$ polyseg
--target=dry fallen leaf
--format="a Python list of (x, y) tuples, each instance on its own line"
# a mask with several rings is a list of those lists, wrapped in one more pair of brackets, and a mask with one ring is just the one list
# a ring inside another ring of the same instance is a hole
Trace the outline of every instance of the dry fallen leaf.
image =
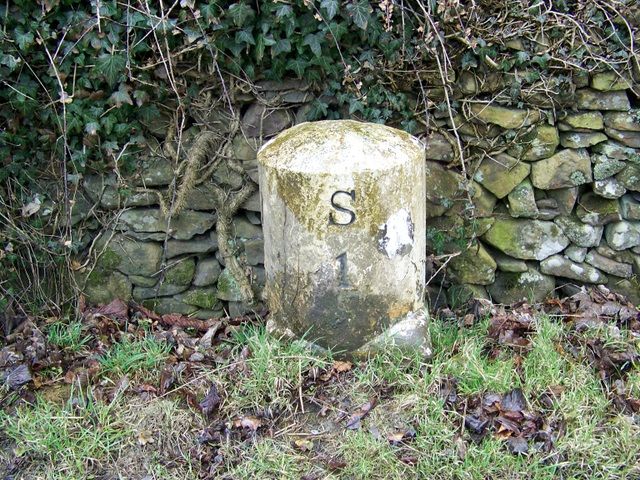
[(346, 372), (352, 369), (353, 365), (351, 362), (345, 361), (334, 361), (332, 368), (337, 373), (341, 373)]
[(143, 430), (138, 432), (137, 436), (137, 440), (139, 444), (143, 446), (150, 443), (154, 443), (154, 439), (151, 432), (147, 430)]
[(305, 452), (310, 451), (313, 449), (314, 445), (312, 441), (307, 439), (299, 439), (294, 441), (294, 446), (299, 450)]
[(255, 431), (262, 426), (262, 421), (258, 417), (249, 415), (250, 416), (245, 416), (234, 420), (233, 425), (236, 428), (246, 428), (252, 431)]

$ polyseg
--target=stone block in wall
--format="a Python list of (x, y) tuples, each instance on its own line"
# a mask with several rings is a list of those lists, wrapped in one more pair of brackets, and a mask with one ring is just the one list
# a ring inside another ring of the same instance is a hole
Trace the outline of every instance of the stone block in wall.
[[(196, 235), (201, 234), (212, 228), (216, 220), (215, 214), (192, 210), (185, 210), (171, 217), (170, 224), (168, 225), (167, 219), (159, 208), (137, 208), (124, 211), (120, 216), (118, 220), (117, 228), (121, 230), (130, 230), (141, 233), (153, 233), (157, 232), (168, 233), (170, 238), (181, 240), (188, 240)], [(167, 231), (169, 225), (169, 231)]]
[(507, 150), (510, 155), (525, 161), (534, 161), (550, 157), (554, 154), (560, 142), (558, 131), (556, 127), (546, 124), (536, 125), (534, 129), (524, 135), (517, 145)]
[(504, 272), (524, 272), (528, 270), (528, 267), (526, 261), (519, 259), (517, 259), (505, 254), (499, 250), (489, 248), (490, 253), (497, 265), (497, 270)]
[(436, 132), (432, 132), (426, 136), (423, 140), (425, 144), (426, 160), (433, 160), (448, 163), (452, 161), (454, 157), (454, 152), (451, 144), (443, 134)]
[[(618, 142), (610, 141), (612, 140), (598, 144), (591, 149), (592, 152), (601, 154), (613, 159), (624, 161), (633, 161), (638, 154), (634, 149), (626, 146)], [(640, 159), (635, 162), (640, 164)]]
[(609, 223), (605, 228), (605, 237), (609, 246), (615, 250), (625, 250), (640, 245), (640, 222), (622, 221)]
[(615, 140), (628, 147), (639, 149), (640, 147), (640, 132), (634, 131), (614, 130), (616, 129), (606, 128), (605, 133), (611, 138)]
[(633, 81), (626, 75), (622, 74), (622, 75), (614, 71), (610, 71), (608, 72), (604, 72), (593, 74), (590, 81), (590, 87), (595, 90), (602, 91), (616, 91), (629, 89), (633, 87)]
[(488, 93), (495, 92), (504, 88), (505, 80), (502, 74), (494, 72), (483, 74), (476, 74), (475, 72), (467, 71), (463, 71), (456, 82), (457, 86), (463, 94), (472, 95), (479, 93)]
[(140, 192), (132, 191), (128, 188), (120, 189), (116, 175), (95, 175), (88, 175), (84, 177), (83, 184), (84, 190), (94, 203), (99, 204), (101, 208), (110, 209), (114, 209), (128, 207), (145, 206), (158, 205), (158, 195), (153, 192)]
[(425, 168), (427, 191), (427, 200), (436, 206), (441, 206), (444, 210), (438, 209), (439, 213), (427, 210), (427, 216), (437, 216), (441, 215), (448, 209), (452, 207), (455, 200), (460, 198), (464, 193), (464, 178), (460, 174), (453, 170), (447, 169), (437, 162), (427, 161)]
[(219, 262), (214, 258), (202, 258), (198, 260), (192, 285), (200, 287), (215, 285), (222, 270)]
[(162, 247), (160, 243), (154, 242), (145, 242), (132, 239), (123, 234), (116, 234), (112, 236), (110, 232), (105, 232), (96, 242), (95, 251), (100, 253), (96, 262), (96, 266), (106, 271), (110, 271), (117, 270), (125, 274), (148, 276), (151, 277), (159, 271), (162, 257)]
[(598, 111), (588, 111), (590, 112), (566, 113), (566, 112), (560, 115), (559, 129), (562, 131), (581, 131), (604, 130), (604, 122), (602, 113)]
[(130, 300), (132, 296), (132, 284), (126, 275), (116, 271), (104, 273), (99, 270), (91, 273), (84, 281), (80, 282), (81, 290), (91, 304), (107, 304), (117, 297), (126, 302)]
[(447, 125), (453, 129), (457, 129), (458, 133), (462, 135), (466, 135), (472, 138), (487, 138), (491, 139), (499, 136), (503, 133), (503, 129), (494, 124), (485, 124), (478, 121), (474, 121), (471, 119), (467, 119), (460, 115), (455, 115), (452, 122), (450, 117), (447, 116)]
[(604, 124), (609, 128), (621, 131), (631, 131), (640, 132), (640, 115), (636, 114), (635, 115), (627, 112), (607, 112), (604, 116)]
[(472, 180), (469, 185), (469, 195), (474, 207), (474, 216), (477, 218), (483, 218), (491, 215), (498, 200), (495, 196), (478, 183)]
[(170, 161), (161, 157), (152, 157), (144, 158), (141, 162), (139, 170), (135, 177), (132, 180), (135, 186), (153, 187), (169, 185), (174, 179), (174, 167)]
[(616, 180), (628, 190), (632, 190), (640, 193), (640, 164), (627, 164), (625, 168), (617, 174), (615, 176)]
[(449, 269), (458, 282), (463, 283), (468, 283), (480, 285), (488, 285), (494, 282), (497, 265), (490, 254), (481, 242), (475, 240), (469, 247), (462, 250), (459, 255), (452, 257), (449, 263)]
[(179, 255), (186, 254), (206, 253), (216, 251), (218, 247), (217, 233), (214, 230), (206, 234), (194, 236), (191, 240), (169, 240), (167, 243), (167, 247), (165, 253), (167, 258), (170, 259)]
[(224, 269), (218, 279), (216, 295), (218, 299), (225, 301), (244, 301), (241, 289), (235, 278), (228, 269)]
[(628, 194), (623, 196), (620, 200), (620, 209), (621, 215), (623, 219), (628, 220), (640, 221), (640, 195), (634, 194)]
[(528, 268), (524, 271), (520, 272), (497, 272), (495, 282), (486, 288), (487, 289), (493, 301), (498, 303), (509, 304), (521, 301), (536, 302), (541, 302), (554, 291), (556, 283), (554, 277), (543, 274), (534, 268)]
[(566, 257), (575, 262), (580, 263), (584, 262), (588, 249), (584, 247), (579, 247), (575, 245), (571, 245), (566, 248), (564, 252), (563, 252)]
[(183, 292), (188, 289), (188, 285), (175, 285), (162, 283), (152, 287), (134, 287), (133, 292), (133, 298), (138, 302), (158, 297), (175, 295)]
[(626, 165), (624, 161), (600, 154), (593, 154), (591, 157), (593, 168), (593, 174), (594, 180), (603, 180), (612, 177), (624, 169)]
[(243, 116), (241, 123), (241, 129), (243, 134), (247, 137), (251, 138), (272, 136), (284, 130), (292, 124), (292, 119), (291, 115), (287, 110), (271, 108), (259, 103), (253, 103), (247, 110)]
[(607, 288), (612, 291), (628, 298), (630, 302), (636, 305), (640, 304), (640, 277), (637, 275), (629, 279), (622, 278), (611, 276), (609, 277), (609, 281), (607, 284)]
[(565, 149), (548, 158), (533, 163), (531, 169), (531, 181), (536, 188), (546, 190), (563, 188), (576, 186), (588, 183), (592, 181), (591, 161), (589, 155), (585, 149)]
[(587, 224), (580, 221), (580, 219), (575, 216), (560, 216), (553, 221), (558, 225), (573, 244), (582, 247), (595, 247), (599, 245), (605, 227)]
[(615, 177), (610, 177), (603, 180), (596, 180), (593, 184), (593, 192), (597, 195), (607, 199), (616, 199), (622, 197), (626, 192), (626, 188), (615, 179)]
[(627, 111), (631, 108), (628, 96), (625, 91), (613, 91), (603, 92), (591, 89), (580, 89), (576, 91), (575, 102), (578, 109), (588, 110), (613, 111)]
[(608, 140), (608, 138), (603, 132), (563, 132), (560, 135), (560, 143), (562, 147), (575, 149), (589, 147)]
[[(543, 192), (545, 199), (552, 199), (556, 202), (555, 206), (558, 210), (560, 214), (569, 215), (573, 210), (578, 197), (578, 187), (568, 187), (559, 189), (547, 190)], [(539, 210), (543, 208), (539, 201), (537, 202)]]
[(481, 237), (484, 241), (506, 254), (516, 258), (527, 260), (541, 260), (561, 251), (569, 245), (569, 240), (559, 227), (552, 222), (548, 221), (505, 218), (497, 218), (492, 227)]
[(510, 216), (517, 218), (521, 217), (528, 218), (538, 218), (539, 212), (536, 202), (534, 190), (529, 178), (526, 178), (510, 192), (507, 197)]
[(606, 199), (593, 193), (586, 193), (580, 197), (576, 210), (576, 214), (583, 223), (587, 223), (591, 225), (603, 225), (620, 220), (619, 202), (616, 200)]
[(631, 264), (616, 261), (607, 257), (600, 255), (596, 250), (592, 250), (585, 256), (585, 262), (602, 271), (608, 274), (623, 278), (631, 278), (633, 275), (633, 269)]
[(585, 263), (576, 263), (565, 257), (560, 255), (554, 255), (545, 259), (540, 262), (540, 268), (541, 272), (546, 274), (575, 280), (586, 283), (597, 284), (603, 284), (607, 283), (608, 279), (604, 273), (590, 265)]
[(257, 152), (260, 146), (260, 140), (253, 138), (249, 138), (240, 132), (232, 139), (232, 152), (235, 159), (243, 161), (247, 161), (256, 160)]
[(492, 157), (488, 156), (484, 157), (480, 165), (474, 174), (474, 179), (498, 198), (503, 198), (525, 179), (529, 174), (531, 167), (528, 163), (522, 162), (506, 154), (502, 153)]
[(512, 109), (489, 104), (471, 104), (471, 111), (475, 117), (483, 122), (495, 124), (506, 129), (515, 129), (529, 126), (540, 121), (541, 117), (540, 112), (536, 110)]

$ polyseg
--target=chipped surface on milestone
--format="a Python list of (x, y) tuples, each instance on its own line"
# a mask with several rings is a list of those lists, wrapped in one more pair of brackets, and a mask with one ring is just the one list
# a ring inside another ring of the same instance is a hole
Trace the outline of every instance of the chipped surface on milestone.
[(301, 124), (286, 131), (264, 146), (258, 153), (265, 243), (266, 294), (271, 313), (270, 329), (310, 340), (321, 346), (343, 351), (365, 354), (380, 344), (383, 338), (427, 351), (426, 322), (418, 313), (423, 309), (425, 254), (425, 197), (424, 172), (424, 146), (408, 134), (386, 126), (349, 121), (323, 121)]

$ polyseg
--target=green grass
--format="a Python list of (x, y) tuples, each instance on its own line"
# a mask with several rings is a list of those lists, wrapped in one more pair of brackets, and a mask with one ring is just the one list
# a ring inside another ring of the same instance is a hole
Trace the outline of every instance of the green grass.
[(118, 412), (118, 403), (114, 402), (107, 404), (96, 401), (88, 392), (62, 405), (38, 399), (33, 407), (25, 406), (10, 415), (4, 413), (0, 421), (4, 435), (15, 442), (15, 451), (18, 457), (40, 459), (30, 478), (65, 479), (71, 480), (88, 478), (87, 471), (98, 462), (107, 462), (118, 451), (123, 440), (129, 433), (128, 426), (122, 422)]
[(151, 336), (148, 335), (141, 339), (135, 339), (131, 340), (125, 337), (119, 342), (111, 346), (109, 350), (98, 359), (101, 366), (101, 372), (105, 375), (115, 374), (116, 375), (122, 375), (134, 372), (147, 372), (153, 370), (163, 363), (167, 357), (171, 347), (165, 342), (157, 340)]
[(69, 323), (57, 322), (50, 325), (47, 331), (47, 338), (48, 342), (59, 347), (74, 353), (78, 352), (84, 348), (92, 338), (91, 335), (84, 335), (84, 327), (81, 321), (73, 321)]
[[(496, 359), (487, 357), (488, 347), (496, 344), (487, 338), (488, 319), (463, 329), (455, 322), (432, 319), (430, 327), (434, 353), (430, 360), (390, 347), (330, 379), (312, 381), (312, 371), (319, 375), (332, 369), (333, 357), (310, 349), (306, 342), (287, 342), (268, 335), (263, 327), (245, 326), (233, 338), (229, 357), (213, 367), (204, 364), (194, 377), (185, 376), (175, 390), (190, 389), (198, 402), (215, 381), (222, 401), (210, 418), (187, 406), (180, 394), (143, 400), (135, 395), (112, 404), (85, 401), (82, 408), (68, 404), (61, 406), (39, 400), (33, 408), (22, 407), (14, 415), (2, 417), (1, 426), (30, 466), (23, 478), (95, 478), (88, 474), (96, 464), (115, 478), (196, 478), (204, 475), (199, 458), (218, 454), (221, 460), (215, 468), (216, 478), (250, 479), (298, 479), (308, 474), (324, 479), (389, 479), (422, 478), (466, 480), (505, 479), (640, 479), (640, 426), (636, 419), (619, 413), (612, 405), (608, 390), (575, 337), (599, 340), (612, 349), (630, 348), (638, 342), (628, 331), (605, 326), (578, 332), (567, 322), (541, 314), (536, 316), (530, 346), (518, 362), (513, 351), (504, 346)], [(477, 444), (464, 427), (461, 398), (457, 407), (446, 404), (440, 393), (443, 383), (455, 380), (459, 397), (505, 392), (521, 387), (531, 412), (539, 412), (555, 438), (551, 452), (537, 451), (533, 441), (526, 455), (511, 455), (504, 441), (490, 433)], [(148, 336), (141, 339), (123, 339), (100, 358), (103, 374), (147, 375), (167, 358), (168, 346)], [(205, 427), (222, 423), (228, 429), (220, 442), (208, 447), (197, 440)], [(348, 419), (364, 402), (378, 402), (353, 431), (345, 428)], [(633, 369), (622, 380), (628, 396), (640, 397), (640, 375)], [(234, 425), (236, 418), (250, 414), (259, 416), (263, 425), (255, 432)], [(397, 445), (388, 441), (389, 435), (410, 430), (416, 434)], [(139, 445), (140, 431), (153, 438), (153, 443)], [(299, 439), (311, 440), (311, 451), (299, 448)], [(334, 458), (341, 468), (330, 467)], [(321, 405), (330, 406), (320, 415)]]

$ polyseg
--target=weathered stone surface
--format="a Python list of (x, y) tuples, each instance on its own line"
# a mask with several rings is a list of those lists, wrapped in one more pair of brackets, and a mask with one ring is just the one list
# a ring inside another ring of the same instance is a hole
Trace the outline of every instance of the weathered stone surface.
[(471, 109), (472, 113), (479, 119), (485, 122), (495, 124), (507, 129), (514, 129), (529, 126), (540, 121), (540, 111), (534, 110), (511, 109), (493, 105), (477, 104), (472, 104)]
[(604, 122), (606, 126), (612, 129), (623, 131), (633, 131), (640, 132), (640, 116), (631, 114), (627, 112), (607, 112), (604, 116)]
[(592, 180), (591, 164), (589, 155), (586, 150), (582, 149), (577, 150), (565, 149), (546, 159), (540, 160), (532, 164), (531, 175), (531, 181), (536, 188), (548, 190), (575, 186), (591, 182)]
[(610, 177), (603, 180), (596, 180), (593, 185), (593, 190), (597, 195), (607, 199), (616, 199), (622, 196), (626, 193), (626, 188), (619, 183), (614, 177)]
[(469, 193), (474, 209), (474, 216), (478, 218), (487, 217), (491, 215), (498, 199), (494, 195), (484, 188), (478, 183), (472, 180), (471, 181), (469, 187)]
[[(265, 145), (258, 153), (262, 191), (268, 305), (271, 313), (269, 330), (317, 339), (319, 345), (361, 353), (383, 336), (401, 340), (424, 352), (426, 320), (420, 317), (425, 277), (424, 267), (426, 244), (424, 199), (427, 195), (423, 181), (425, 173), (424, 146), (408, 134), (382, 125), (345, 121), (324, 121), (297, 125)], [(222, 291), (223, 271), (218, 281), (219, 299)]]
[(158, 196), (152, 192), (137, 192), (126, 189), (119, 189), (117, 179), (115, 175), (88, 175), (84, 178), (83, 185), (85, 190), (94, 203), (99, 203), (102, 208), (109, 209), (113, 209), (125, 207), (143, 206), (158, 205)]
[(592, 193), (588, 193), (581, 196), (576, 209), (576, 214), (583, 223), (587, 223), (593, 225), (604, 225), (618, 220), (622, 217), (620, 217), (618, 201), (604, 198)]
[(140, 170), (135, 180), (136, 185), (142, 185), (147, 187), (162, 186), (170, 185), (174, 178), (174, 168), (170, 161), (160, 157), (150, 157), (142, 161), (141, 164)]
[(580, 281), (586, 283), (603, 284), (607, 282), (607, 276), (592, 266), (585, 263), (576, 263), (560, 255), (554, 255), (540, 262), (540, 268), (543, 273)]
[(133, 290), (133, 297), (136, 301), (141, 302), (144, 300), (151, 299), (157, 297), (175, 295), (185, 291), (188, 287), (188, 285), (176, 285), (161, 283), (160, 285), (151, 287), (142, 287), (136, 286)]
[(490, 252), (497, 266), (497, 269), (504, 272), (524, 272), (528, 270), (527, 264), (524, 260), (516, 259), (496, 249), (492, 249)]
[(246, 211), (248, 212), (245, 212), (247, 218), (251, 224), (256, 225), (260, 225), (262, 224), (261, 215), (259, 212), (250, 211)]
[(228, 269), (224, 269), (219, 276), (217, 286), (218, 287), (216, 295), (218, 299), (228, 301), (243, 301), (244, 298), (238, 282)]
[(551, 222), (536, 220), (519, 220), (507, 218), (497, 218), (491, 229), (482, 237), (486, 242), (505, 253), (519, 259), (541, 260), (561, 251), (568, 246), (569, 240), (563, 233), (560, 227)]
[(568, 126), (568, 130), (574, 130), (578, 131), (587, 130), (601, 130), (604, 128), (603, 115), (599, 112), (582, 112), (573, 114), (569, 114), (561, 118), (562, 123)]
[(520, 162), (516, 159), (506, 154), (499, 154), (494, 157), (485, 157), (474, 175), (474, 179), (498, 198), (503, 198), (521, 182), (528, 176), (531, 168), (528, 163)]
[(576, 105), (579, 109), (590, 110), (604, 110), (627, 111), (630, 109), (630, 104), (626, 92), (622, 91), (601, 92), (599, 91), (588, 89), (581, 89), (576, 91), (575, 99), (576, 101)]
[(619, 142), (628, 147), (635, 148), (640, 148), (640, 132), (632, 131), (625, 131), (606, 128), (605, 133), (611, 138)]
[(134, 286), (145, 287), (151, 287), (155, 286), (158, 281), (158, 277), (149, 277), (138, 275), (128, 275), (129, 279)]
[(129, 274), (147, 276), (151, 277), (159, 271), (162, 254), (162, 249), (161, 244), (153, 242), (140, 242), (121, 234), (112, 235), (104, 234), (96, 243), (96, 252), (101, 252), (97, 261), (97, 266), (105, 270), (118, 270), (122, 273)]
[(248, 239), (259, 238), (263, 238), (263, 233), (262, 228), (249, 222), (249, 220), (242, 216), (237, 216), (233, 218), (232, 234), (236, 238)]
[(159, 314), (167, 314), (174, 313), (186, 315), (192, 315), (196, 313), (198, 309), (198, 307), (184, 303), (180, 293), (176, 295), (168, 297), (160, 297), (147, 299), (142, 301), (142, 305)]
[(217, 233), (213, 231), (203, 235), (198, 235), (187, 241), (179, 240), (169, 240), (167, 243), (166, 254), (167, 258), (172, 258), (183, 254), (206, 253), (215, 251), (218, 247)]
[(579, 247), (574, 245), (571, 245), (565, 249), (564, 254), (566, 257), (575, 262), (580, 263), (584, 262), (588, 249), (583, 247)]
[(219, 276), (222, 270), (218, 261), (214, 258), (207, 258), (198, 260), (195, 275), (193, 281), (193, 285), (196, 286), (201, 287), (213, 285), (217, 282)]
[(618, 221), (620, 222), (611, 223), (605, 227), (605, 237), (609, 246), (615, 250), (623, 250), (640, 245), (640, 222)]
[[(570, 187), (560, 189), (548, 190), (545, 192), (548, 199), (552, 199), (556, 201), (556, 206), (561, 214), (568, 215), (573, 211), (578, 195), (578, 187)], [(538, 209), (543, 208), (538, 200)]]
[(195, 269), (195, 261), (193, 257), (186, 258), (183, 258), (172, 264), (164, 271), (163, 284), (178, 285), (189, 285), (194, 277)]
[(555, 151), (558, 146), (560, 141), (557, 129), (553, 126), (545, 124), (540, 124), (530, 132), (523, 136), (519, 143), (515, 146), (509, 149), (508, 153), (512, 156), (525, 161), (533, 161), (550, 157)]
[(268, 137), (276, 134), (289, 127), (292, 123), (292, 119), (287, 110), (281, 109), (267, 109), (266, 106), (259, 103), (254, 103), (247, 110), (242, 119), (242, 123), (241, 128), (244, 135), (249, 138), (262, 137)]
[(623, 161), (600, 154), (590, 156), (593, 164), (593, 175), (595, 180), (603, 180), (612, 176), (624, 169), (626, 165)]
[(261, 239), (251, 239), (245, 240), (242, 243), (244, 247), (244, 254), (247, 264), (253, 266), (264, 263), (264, 241)]
[(513, 189), (508, 195), (508, 201), (509, 211), (512, 217), (536, 218), (538, 215), (538, 209), (535, 198), (533, 186), (528, 178), (525, 178), (522, 182)]
[(475, 242), (469, 248), (464, 250), (457, 256), (452, 258), (449, 264), (452, 273), (458, 282), (483, 285), (487, 285), (493, 282), (495, 277), (496, 263), (481, 242)]
[(572, 243), (581, 247), (596, 247), (600, 242), (604, 228), (601, 226), (595, 226), (583, 223), (576, 217), (571, 216), (562, 216), (555, 219), (554, 222), (561, 227), (564, 233)]
[(120, 272), (114, 271), (114, 272), (103, 274), (99, 272), (94, 272), (88, 277), (82, 290), (88, 301), (93, 304), (107, 304), (115, 299), (120, 299), (126, 302), (131, 299), (132, 285), (128, 278)]
[(233, 137), (232, 146), (232, 151), (234, 156), (237, 160), (246, 161), (256, 160), (257, 154), (260, 144), (259, 139), (249, 138), (241, 133)]
[(632, 148), (626, 146), (611, 140), (606, 142), (600, 143), (592, 147), (591, 151), (605, 155), (610, 158), (619, 160), (628, 161), (633, 159), (638, 153)]
[(574, 148), (572, 149), (589, 147), (608, 140), (607, 136), (603, 133), (599, 132), (564, 132), (560, 134), (560, 144), (566, 148)]
[(208, 287), (204, 288), (192, 288), (182, 294), (181, 299), (185, 304), (192, 305), (208, 310), (217, 310), (221, 307), (217, 294), (216, 289), (212, 287)]
[(433, 132), (425, 137), (424, 142), (426, 146), (426, 159), (444, 162), (448, 163), (452, 161), (454, 157), (454, 153), (452, 145), (445, 137), (445, 136), (437, 132)]
[(523, 272), (498, 272), (494, 283), (487, 288), (494, 302), (506, 304), (510, 304), (524, 300), (529, 302), (536, 303), (541, 302), (551, 294), (555, 288), (555, 280), (553, 276), (544, 275), (535, 269), (531, 268)]
[[(123, 229), (129, 229), (135, 232), (147, 233), (158, 232), (167, 232), (167, 220), (159, 208), (138, 208), (124, 211), (119, 217), (118, 228)], [(170, 237), (179, 240), (188, 240), (198, 234), (201, 234), (213, 227), (216, 219), (215, 215), (208, 213), (192, 210), (186, 210), (171, 218), (169, 234)]]
[(87, 219), (89, 217), (91, 210), (93, 206), (88, 200), (82, 193), (78, 192), (70, 201), (70, 226), (74, 226), (83, 220)]
[(615, 176), (616, 180), (628, 190), (632, 190), (637, 192), (640, 191), (640, 164), (629, 164)]
[(633, 220), (640, 221), (640, 196), (636, 195), (628, 194), (623, 196), (620, 200), (620, 209), (622, 218), (626, 220)]
[(627, 279), (611, 276), (607, 286), (610, 290), (626, 297), (632, 303), (636, 305), (640, 305), (640, 277), (637, 275), (629, 279)]
[(624, 75), (621, 75), (616, 72), (612, 71), (608, 72), (597, 73), (591, 76), (590, 86), (595, 90), (602, 91), (612, 91), (625, 90), (631, 88), (633, 85), (631, 80)]
[(621, 263), (601, 255), (594, 250), (592, 250), (585, 256), (585, 262), (606, 273), (624, 278), (631, 278), (633, 275), (632, 264)]
[(426, 183), (429, 187), (426, 190), (426, 196), (427, 200), (435, 205), (441, 206), (447, 209), (452, 207), (455, 200), (460, 198), (463, 194), (464, 190), (464, 180), (462, 176), (454, 171), (446, 169), (440, 163), (427, 161), (425, 167), (425, 175)]
[[(618, 251), (613, 249), (604, 241), (603, 241), (596, 250), (598, 254), (620, 263), (631, 264), (634, 274), (640, 274), (640, 247), (633, 247), (630, 249)], [(639, 250), (635, 252), (634, 250)]]
[(261, 202), (260, 195), (259, 191), (255, 191), (253, 195), (248, 198), (246, 202), (242, 205), (242, 209), (254, 212), (261, 212)]
[(447, 300), (449, 305), (453, 308), (457, 308), (467, 303), (472, 299), (484, 299), (489, 300), (490, 298), (485, 287), (480, 285), (468, 284), (457, 284), (451, 286), (447, 291)]

